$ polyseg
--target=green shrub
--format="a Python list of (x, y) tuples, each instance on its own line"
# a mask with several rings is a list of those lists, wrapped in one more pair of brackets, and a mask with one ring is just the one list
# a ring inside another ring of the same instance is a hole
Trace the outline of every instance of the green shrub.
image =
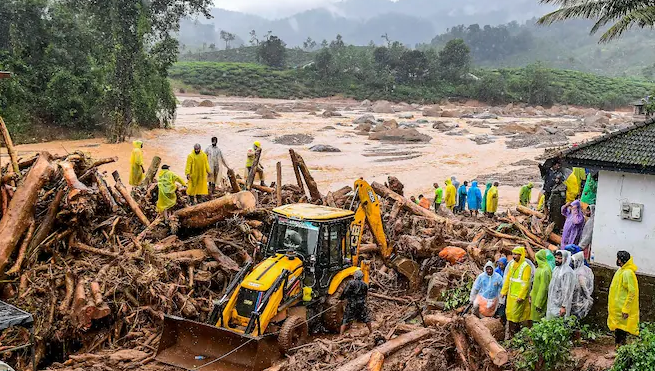
[(618, 349), (614, 365), (610, 371), (655, 371), (655, 324), (651, 323), (642, 323), (639, 338), (633, 342), (623, 346)]

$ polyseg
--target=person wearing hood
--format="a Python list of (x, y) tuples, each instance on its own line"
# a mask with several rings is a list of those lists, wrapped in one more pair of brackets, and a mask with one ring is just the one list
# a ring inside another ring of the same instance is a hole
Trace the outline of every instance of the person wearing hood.
[(145, 170), (143, 164), (144, 163), (142, 150), (143, 146), (143, 141), (137, 140), (132, 142), (133, 148), (130, 159), (130, 169), (129, 184), (133, 186), (138, 186), (145, 178)]
[(585, 183), (581, 197), (581, 202), (587, 205), (595, 205), (596, 203), (598, 182), (598, 172), (595, 172), (588, 177)]
[(496, 263), (496, 267), (495, 271), (501, 275), (501, 277), (504, 277), (504, 272), (506, 268), (508, 263), (508, 259), (504, 256), (501, 256)]
[(455, 201), (456, 205), (454, 206), (458, 206), (459, 202), (459, 193), (458, 191), (460, 187), (460, 183), (455, 176), (452, 176), (451, 178), (451, 182), (454, 187), (456, 191), (456, 197), (455, 195), (456, 200)]
[(456, 195), (457, 191), (456, 187), (453, 185), (451, 180), (447, 180), (445, 181), (446, 187), (446, 194), (445, 199), (446, 207), (452, 211), (453, 211), (457, 203), (456, 199)]
[(591, 310), (593, 303), (594, 276), (593, 272), (585, 263), (584, 252), (578, 252), (572, 256), (574, 275), (575, 273), (575, 283), (573, 296), (572, 300), (571, 315), (575, 316), (581, 319), (585, 318)]
[(575, 275), (571, 266), (571, 255), (569, 251), (563, 250), (559, 250), (555, 252), (556, 266), (552, 273), (551, 281), (549, 286), (546, 318), (549, 319), (560, 317), (570, 317), (573, 294), (575, 283)]
[(494, 316), (499, 303), (499, 297), (503, 284), (503, 279), (498, 273), (494, 271), (494, 264), (489, 261), (485, 266), (483, 271), (476, 279), (473, 285), (470, 295), (470, 302), (473, 306), (474, 313), (478, 313), (483, 316), (488, 317)]
[(486, 214), (486, 208), (488, 196), (488, 193), (492, 186), (492, 184), (493, 183), (489, 182), (487, 184), (486, 182), (486, 187), (482, 197), (481, 210), (483, 214)]
[(547, 260), (549, 250), (541, 249), (535, 256), (537, 264), (533, 285), (530, 295), (531, 309), (531, 320), (534, 322), (540, 321), (546, 314), (549, 287), (552, 275), (552, 269)]
[(578, 244), (585, 224), (585, 219), (581, 207), (580, 201), (576, 200), (571, 203), (566, 203), (561, 209), (562, 216), (564, 216), (566, 220), (563, 229), (561, 247), (564, 248), (570, 244)]
[(495, 181), (493, 185), (489, 190), (487, 194), (487, 198), (486, 211), (488, 217), (493, 218), (498, 208), (498, 204), (499, 198), (498, 189), (499, 183)]
[(547, 261), (551, 269), (551, 272), (555, 269), (556, 265), (555, 257), (551, 251), (550, 250), (546, 250), (546, 255)]
[(208, 162), (207, 155), (201, 151), (201, 147), (200, 144), (195, 144), (194, 149), (188, 156), (186, 161), (185, 174), (188, 181), (187, 194), (192, 197), (194, 203), (197, 203), (197, 196), (204, 196), (208, 195), (208, 187), (207, 178), (211, 171)]
[(639, 335), (639, 290), (636, 272), (638, 268), (634, 263), (633, 259), (627, 251), (619, 251), (617, 254), (617, 259), (616, 263), (619, 268), (613, 277), (608, 296), (608, 318), (607, 323), (610, 330), (615, 332), (615, 339), (617, 347), (626, 343), (628, 333), (635, 335)]
[(184, 180), (176, 174), (169, 170), (170, 169), (169, 165), (163, 165), (160, 173), (158, 177), (158, 192), (157, 209), (159, 212), (164, 214), (164, 219), (168, 220), (168, 210), (177, 204), (177, 197), (176, 193), (177, 187), (176, 182), (186, 187), (186, 184)]
[(501, 297), (506, 297), (506, 316), (508, 323), (508, 341), (515, 333), (519, 331), (523, 323), (530, 320), (530, 305), (527, 299), (530, 289), (530, 284), (533, 272), (530, 264), (528, 264), (526, 257), (526, 251), (524, 247), (520, 246), (512, 249), (513, 261), (508, 264), (501, 293)]
[(468, 207), (472, 215), (478, 216), (478, 213), (481, 208), (482, 197), (482, 193), (478, 187), (478, 181), (472, 181), (471, 186), (468, 191), (467, 197)]
[(567, 168), (562, 169), (564, 183), (567, 187), (566, 196), (566, 202), (569, 203), (573, 202), (576, 199), (580, 192), (580, 185), (578, 182), (577, 178), (573, 172), (573, 171)]
[(519, 197), (520, 205), (525, 206), (527, 207), (531, 202), (531, 193), (534, 186), (535, 185), (531, 182), (521, 188)]
[(459, 187), (458, 192), (458, 206), (457, 208), (460, 213), (465, 211), (466, 210), (468, 189), (467, 190), (468, 182), (469, 181), (464, 181), (464, 183)]
[(547, 213), (549, 222), (555, 224), (554, 233), (560, 233), (563, 227), (565, 219), (562, 213), (562, 208), (566, 203), (566, 185), (562, 181), (562, 177), (560, 173), (554, 179), (555, 184), (550, 192), (550, 195), (547, 199)]
[(344, 334), (346, 330), (350, 328), (351, 324), (356, 321), (366, 324), (370, 335), (372, 332), (371, 321), (366, 302), (368, 291), (368, 286), (363, 280), (364, 275), (360, 269), (354, 272), (353, 279), (349, 281), (339, 299), (348, 301), (346, 302), (342, 323), (340, 330), (340, 335)]
[(583, 249), (585, 258), (588, 262), (591, 257), (591, 245), (593, 236), (593, 232), (595, 217), (595, 205), (590, 205), (588, 210), (589, 214), (589, 218), (585, 223), (580, 239), (579, 246)]
[(209, 193), (213, 195), (215, 191), (217, 185), (221, 185), (223, 181), (222, 168), (223, 165), (226, 169), (229, 169), (221, 150), (217, 145), (218, 141), (218, 137), (211, 137), (211, 145), (206, 148), (205, 151), (206, 155), (207, 155), (211, 172), (209, 179)]

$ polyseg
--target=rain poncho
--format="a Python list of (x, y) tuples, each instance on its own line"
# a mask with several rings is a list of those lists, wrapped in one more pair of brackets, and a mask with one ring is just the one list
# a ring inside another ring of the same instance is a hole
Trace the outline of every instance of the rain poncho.
[(549, 250), (546, 251), (547, 257), (547, 261), (550, 267), (551, 267), (551, 272), (554, 268), (555, 270), (556, 264), (554, 254)]
[(130, 169), (129, 184), (133, 186), (137, 186), (144, 180), (145, 176), (143, 170), (143, 155), (142, 148), (143, 142), (138, 140), (133, 142), (133, 149), (131, 154), (130, 163)]
[(598, 183), (593, 176), (589, 176), (585, 184), (583, 192), (581, 198), (581, 202), (590, 205), (596, 205), (596, 199)]
[[(572, 202), (575, 200), (580, 192), (580, 185), (578, 182), (577, 178), (573, 172), (568, 169), (564, 169), (565, 174), (564, 183), (567, 187), (566, 196), (566, 203)], [(567, 171), (571, 173), (566, 174)]]
[(473, 181), (468, 191), (467, 199), (468, 205), (469, 210), (479, 210), (481, 207), (482, 198), (482, 194), (478, 186), (478, 181)]
[[(455, 188), (455, 190), (459, 190), (460, 184), (460, 182), (455, 178), (457, 177), (453, 176), (451, 178), (451, 182), (452, 184)], [(459, 194), (456, 194), (456, 199), (455, 204), (458, 205), (459, 199)]]
[(566, 185), (562, 183), (555, 185), (551, 191), (550, 196), (548, 200), (548, 210), (549, 222), (555, 223), (555, 233), (560, 232), (563, 227), (565, 219), (562, 214), (561, 209), (566, 202)]
[(538, 211), (543, 211), (545, 203), (546, 203), (545, 194), (541, 193), (543, 194), (540, 194), (538, 203), (537, 208)]
[(580, 247), (584, 250), (586, 259), (590, 259), (590, 249), (592, 241), (594, 224), (595, 216), (595, 205), (589, 205), (591, 215), (588, 220), (587, 220), (583, 229), (579, 244)]
[(466, 208), (466, 203), (468, 191), (466, 185), (462, 185), (459, 187), (458, 194), (458, 207), (460, 211), (464, 211)]
[(456, 204), (456, 189), (454, 185), (452, 184), (451, 180), (447, 180), (445, 181), (446, 187), (446, 191), (445, 202), (447, 207), (452, 210), (453, 208)]
[[(520, 255), (521, 257), (518, 262), (514, 261), (509, 263), (504, 279), (504, 284), (500, 295), (507, 296), (506, 307), (506, 316), (508, 321), (516, 323), (520, 323), (530, 319), (530, 305), (527, 299), (530, 289), (530, 283), (532, 275), (532, 268), (525, 258), (526, 252), (524, 247), (517, 247), (512, 252)], [(522, 300), (519, 304), (518, 300)]]
[(482, 212), (486, 212), (487, 208), (487, 204), (488, 194), (489, 191), (492, 186), (492, 183), (487, 183), (486, 186), (486, 190), (485, 188), (484, 194), (482, 198), (481, 210)]
[(526, 206), (530, 203), (531, 199), (531, 193), (534, 186), (532, 182), (521, 188), (519, 197), (520, 203), (521, 205)]
[[(504, 257), (499, 258), (497, 262), (497, 266), (495, 270), (501, 277), (504, 277), (504, 273), (505, 269), (507, 266), (508, 262), (507, 258), (503, 256)], [(502, 264), (502, 267), (499, 265)]]
[(585, 265), (585, 261), (583, 252), (575, 253), (572, 258), (573, 262), (575, 278), (575, 283), (571, 311), (571, 315), (575, 316), (581, 319), (587, 316), (593, 305), (593, 301), (594, 275), (591, 269)]
[(487, 198), (486, 211), (488, 213), (493, 213), (497, 212), (498, 206), (498, 188), (494, 186), (492, 186), (489, 190), (487, 194)]
[(562, 215), (566, 218), (562, 234), (562, 238), (561, 247), (564, 248), (570, 244), (578, 244), (585, 224), (585, 219), (581, 207), (580, 201), (575, 200), (570, 206), (571, 207), (562, 206), (561, 211)]
[(572, 170), (577, 180), (579, 185), (582, 185), (585, 180), (587, 179), (587, 174), (584, 168), (577, 167), (573, 167)]
[(176, 182), (186, 186), (185, 181), (180, 177), (168, 169), (166, 169), (161, 171), (158, 177), (158, 195), (157, 208), (159, 212), (162, 212), (169, 209), (175, 205), (177, 201), (177, 197), (176, 193), (177, 187)]
[(489, 318), (495, 314), (499, 301), (499, 297), (503, 284), (502, 276), (494, 271), (490, 277), (487, 273), (485, 268), (489, 267), (494, 268), (494, 264), (491, 262), (487, 262), (482, 273), (477, 277), (473, 285), (470, 295), (470, 302), (474, 304), (474, 307), (479, 308), (480, 313)]
[(560, 266), (556, 266), (552, 273), (551, 281), (549, 286), (547, 310), (546, 316), (548, 319), (555, 318), (560, 316), (560, 310), (563, 306), (566, 310), (565, 316), (570, 316), (571, 312), (571, 306), (575, 283), (575, 275), (570, 265), (571, 263), (571, 256), (570, 252), (564, 250), (560, 250), (563, 262)]
[(549, 251), (547, 250), (540, 250), (535, 256), (538, 264), (535, 275), (531, 293), (530, 292), (531, 304), (531, 321), (538, 321), (545, 317), (546, 313), (546, 307), (548, 296), (549, 286), (552, 275), (552, 269), (548, 263), (547, 258)]
[[(608, 318), (607, 323), (610, 330), (614, 332), (617, 328), (635, 335), (639, 335), (639, 289), (636, 275), (637, 267), (634, 263), (632, 256), (614, 275), (610, 288), (608, 298)], [(627, 313), (628, 319), (623, 319), (622, 314)]]
[(206, 154), (208, 159), (211, 176), (210, 177), (210, 182), (215, 184), (219, 184), (222, 179), (222, 169), (221, 165), (227, 167), (226, 162), (224, 158), (221, 150), (216, 146), (211, 145), (204, 150)]
[(208, 190), (207, 177), (210, 170), (207, 156), (203, 151), (197, 154), (193, 150), (187, 157), (185, 172), (188, 178), (188, 184), (187, 193), (189, 196), (204, 195), (208, 195)]

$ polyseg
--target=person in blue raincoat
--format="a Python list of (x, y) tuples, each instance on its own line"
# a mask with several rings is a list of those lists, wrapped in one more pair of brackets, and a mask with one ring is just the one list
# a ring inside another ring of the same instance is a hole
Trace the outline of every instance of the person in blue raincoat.
[(468, 191), (467, 197), (468, 207), (473, 217), (474, 214), (477, 218), (478, 213), (481, 208), (482, 199), (482, 195), (481, 191), (478, 187), (478, 181), (472, 181), (471, 186)]
[(501, 275), (501, 277), (504, 277), (504, 272), (506, 267), (508, 263), (508, 259), (504, 256), (501, 256), (496, 263), (497, 267), (496, 267), (495, 271)]
[(466, 210), (468, 189), (467, 191), (468, 183), (468, 181), (464, 181), (464, 183), (459, 187), (458, 192), (457, 198), (458, 200), (458, 204), (457, 208), (460, 213), (464, 212)]
[(499, 304), (499, 298), (503, 283), (502, 277), (494, 271), (494, 264), (491, 262), (487, 262), (483, 271), (476, 279), (473, 285), (470, 295), (470, 301), (473, 305), (473, 312), (478, 313), (483, 316), (489, 317), (493, 317)]

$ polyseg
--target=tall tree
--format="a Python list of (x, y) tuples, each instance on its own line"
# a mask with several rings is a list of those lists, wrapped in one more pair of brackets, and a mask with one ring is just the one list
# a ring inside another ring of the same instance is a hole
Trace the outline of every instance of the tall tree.
[(270, 31), (265, 41), (260, 44), (257, 50), (257, 56), (258, 60), (271, 67), (284, 67), (286, 58), (286, 46), (284, 42), (276, 36), (270, 35)]
[(443, 50), (440, 51), (438, 55), (438, 62), (440, 73), (443, 79), (453, 82), (460, 81), (465, 74), (469, 72), (471, 60), (469, 47), (464, 42), (462, 39), (454, 39), (447, 43)]

